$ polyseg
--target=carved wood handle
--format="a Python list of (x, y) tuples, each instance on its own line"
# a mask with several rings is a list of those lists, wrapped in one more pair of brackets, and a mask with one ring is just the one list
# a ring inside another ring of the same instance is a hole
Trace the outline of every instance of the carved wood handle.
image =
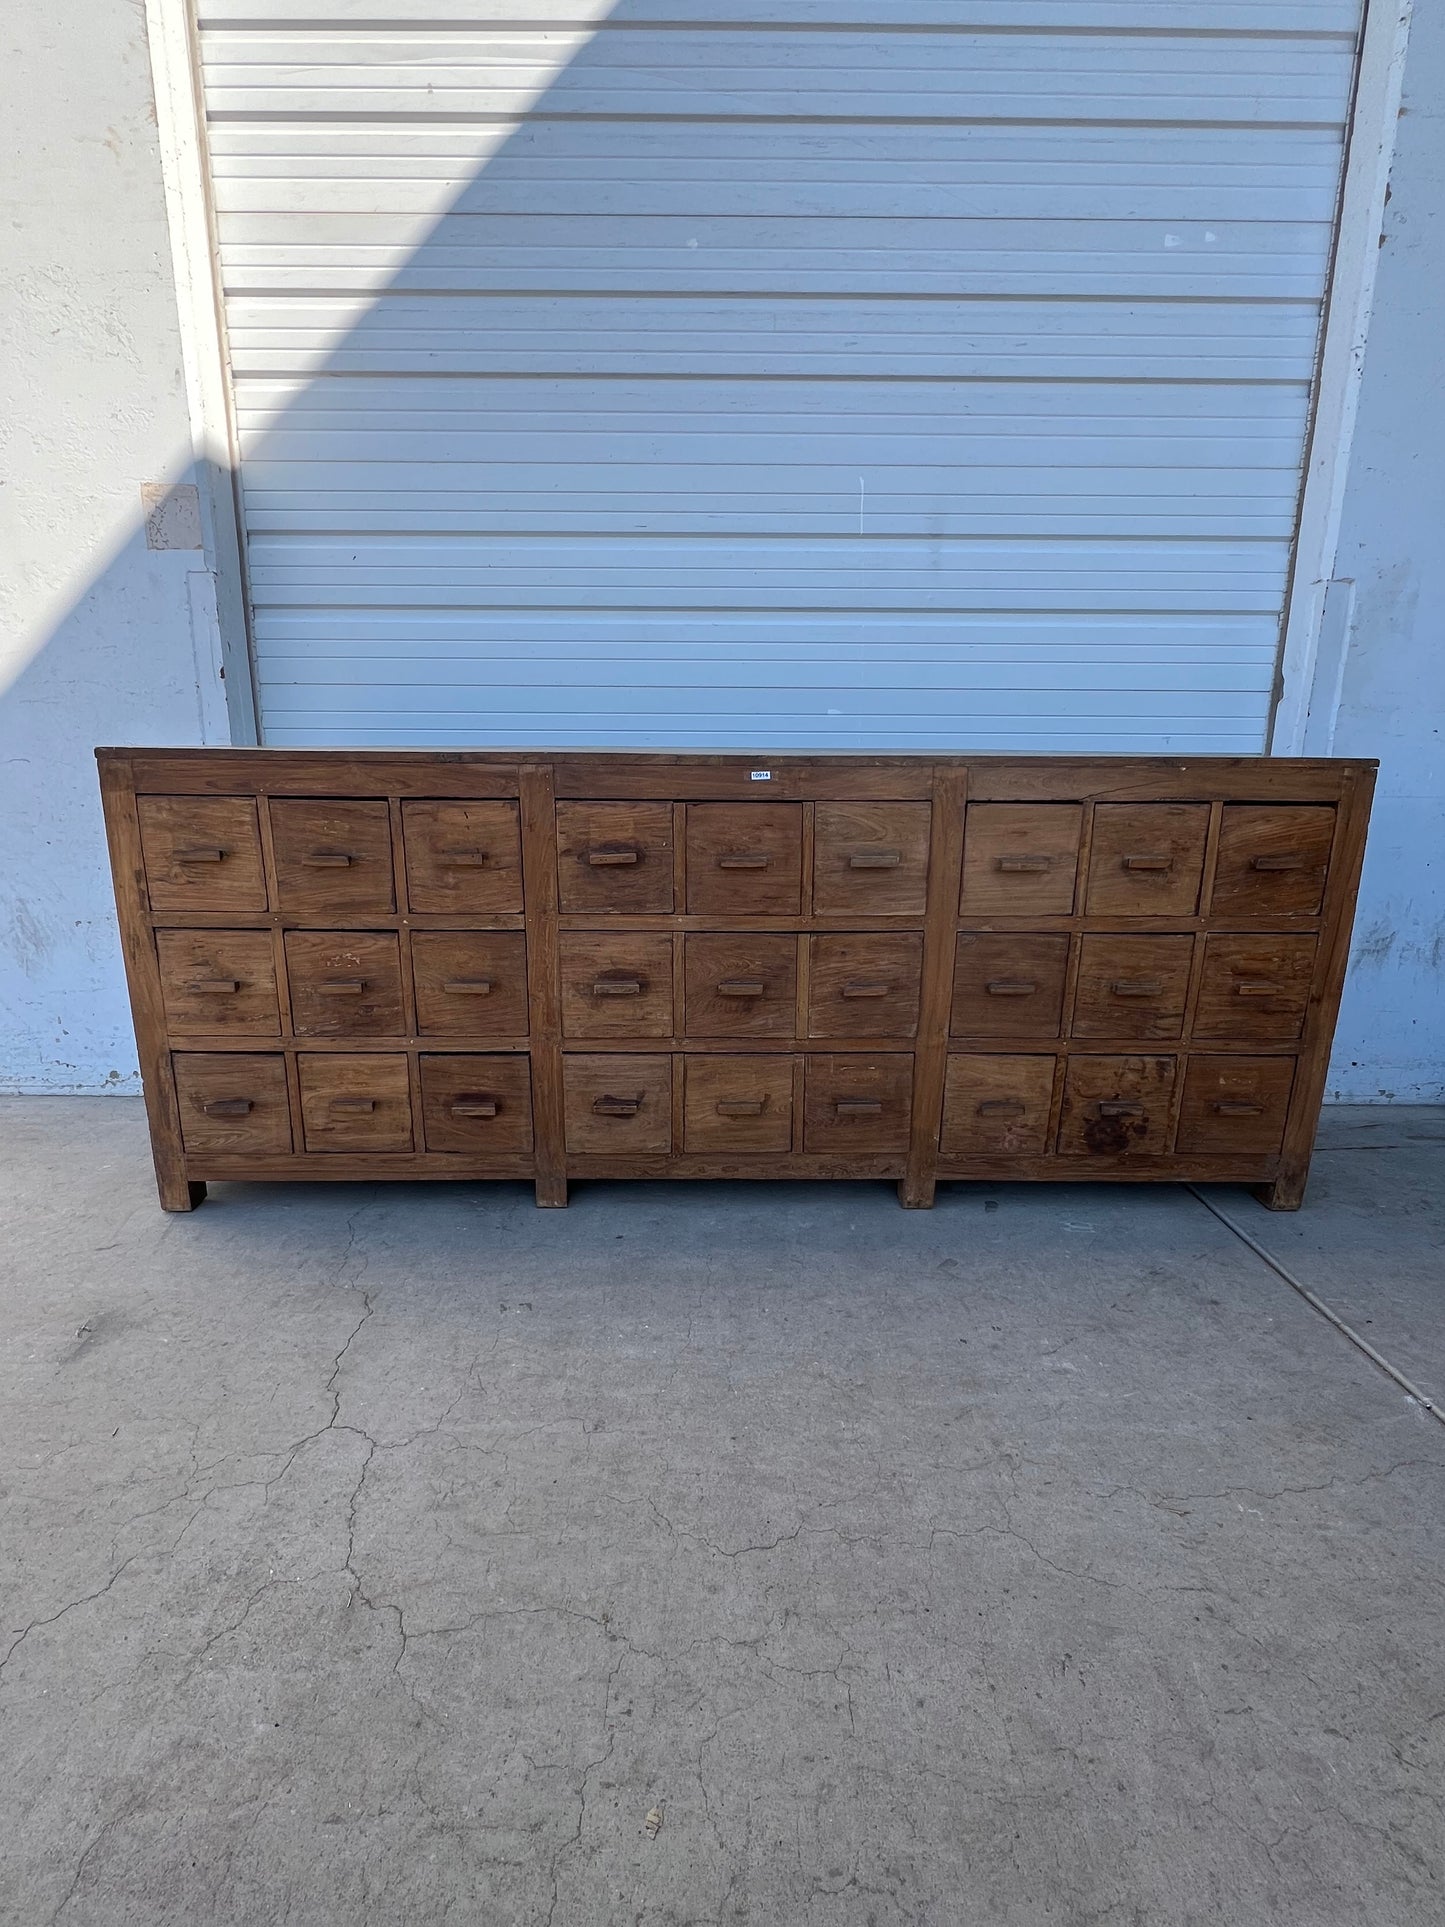
[(1000, 1098), (985, 1100), (977, 1105), (977, 1116), (1023, 1115), (1027, 1108), (1021, 1100)]
[(236, 994), (242, 986), (239, 980), (218, 977), (206, 979), (197, 979), (188, 986), (190, 992), (204, 994)]
[(1280, 986), (1274, 982), (1258, 980), (1236, 982), (1232, 989), (1236, 996), (1247, 998), (1260, 998), (1280, 995)]
[(617, 867), (634, 866), (641, 861), (641, 851), (636, 845), (604, 844), (593, 846), (586, 851), (585, 860), (591, 867)]
[(359, 1096), (338, 1096), (331, 1099), (329, 1108), (333, 1113), (360, 1114), (372, 1113), (376, 1108), (376, 1101), (373, 1097)]
[(1161, 995), (1164, 987), (1161, 979), (1154, 978), (1114, 980), (1110, 985), (1111, 994), (1117, 997), (1153, 997)]
[(1300, 856), (1284, 855), (1258, 855), (1251, 860), (1251, 868), (1259, 872), (1273, 873), (1303, 870), (1308, 867), (1306, 859)]
[(716, 867), (725, 870), (759, 870), (769, 868), (773, 859), (770, 853), (758, 851), (752, 852), (743, 851), (719, 854), (716, 860)]
[(723, 997), (737, 999), (755, 999), (763, 997), (766, 992), (766, 982), (758, 978), (733, 978), (719, 981), (716, 986), (716, 994)]
[(452, 849), (437, 851), (437, 860), (448, 867), (484, 867), (489, 860), (489, 853), (480, 849)]
[(1099, 1117), (1114, 1117), (1143, 1116), (1144, 1108), (1142, 1103), (1130, 1101), (1101, 1100), (1096, 1105), (1096, 1111)]
[(1008, 873), (1043, 872), (1051, 869), (1054, 859), (1048, 855), (1021, 855), (1001, 855), (995, 859), (995, 867), (1000, 871)]
[(448, 994), (485, 996), (491, 994), (494, 987), (493, 980), (485, 978), (455, 979), (444, 982), (443, 991)]
[(1037, 993), (1038, 986), (1035, 981), (1019, 979), (996, 979), (987, 981), (986, 987), (988, 995), (1005, 997), (1028, 996)]
[(1122, 857), (1122, 866), (1126, 871), (1137, 872), (1161, 872), (1170, 870), (1173, 866), (1174, 857), (1167, 855), (1133, 855)]
[(724, 1117), (739, 1118), (761, 1116), (765, 1107), (765, 1099), (742, 1099), (719, 1099), (715, 1107), (717, 1114)]
[(902, 861), (902, 852), (896, 849), (881, 849), (872, 851), (857, 851), (848, 858), (848, 868), (856, 870), (867, 870), (888, 869), (899, 867)]
[(836, 1115), (840, 1117), (853, 1117), (872, 1116), (881, 1114), (883, 1107), (882, 1102), (879, 1098), (859, 1097), (840, 1097), (835, 1100), (834, 1106)]
[(625, 1096), (602, 1094), (594, 1099), (591, 1107), (594, 1114), (605, 1116), (628, 1117), (635, 1116), (640, 1109), (643, 1101), (642, 1093), (635, 1096)]
[(1260, 1103), (1244, 1100), (1221, 1100), (1215, 1102), (1212, 1107), (1215, 1112), (1224, 1116), (1243, 1116), (1260, 1114), (1264, 1108)]
[(222, 847), (209, 847), (177, 849), (173, 854), (175, 861), (185, 864), (212, 863), (220, 863), (227, 853)]
[(451, 1114), (456, 1117), (475, 1118), (494, 1118), (498, 1113), (499, 1107), (498, 1100), (494, 1097), (486, 1095), (468, 1095), (458, 1097), (450, 1106)]
[(322, 868), (338, 868), (349, 867), (354, 859), (351, 853), (332, 851), (312, 851), (305, 854), (300, 860), (304, 866)]
[(839, 995), (845, 999), (879, 999), (889, 995), (894, 987), (891, 983), (865, 980), (854, 980), (843, 983)]
[(215, 1117), (239, 1117), (249, 1114), (253, 1108), (252, 1100), (244, 1098), (226, 1098), (202, 1102), (201, 1109), (204, 1115)]
[(353, 996), (362, 994), (366, 987), (366, 980), (361, 978), (338, 979), (320, 981), (315, 987), (317, 994), (332, 996)]
[(614, 976), (598, 976), (592, 983), (592, 996), (597, 997), (629, 997), (642, 995), (645, 980), (638, 976)]

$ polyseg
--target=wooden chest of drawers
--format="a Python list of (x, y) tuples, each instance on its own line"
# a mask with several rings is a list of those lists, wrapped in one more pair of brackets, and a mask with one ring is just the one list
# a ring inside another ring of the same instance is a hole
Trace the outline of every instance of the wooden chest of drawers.
[(898, 1180), (904, 1204), (928, 1205), (937, 1179), (1177, 1179), (1249, 1181), (1275, 1209), (1301, 1203), (1341, 986), (1375, 769), (1371, 763), (1252, 759), (1025, 758), (108, 750), (97, 752), (162, 1204), (191, 1209), (212, 1179), (531, 1178), (540, 1204), (564, 1204), (569, 1177), (868, 1177)]

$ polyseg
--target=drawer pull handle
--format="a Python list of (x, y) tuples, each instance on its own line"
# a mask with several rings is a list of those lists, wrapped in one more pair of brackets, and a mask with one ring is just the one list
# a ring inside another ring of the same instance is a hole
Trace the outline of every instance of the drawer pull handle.
[(641, 851), (636, 845), (604, 844), (588, 848), (585, 861), (592, 867), (617, 867), (634, 866), (641, 861)]
[(223, 848), (215, 847), (177, 849), (174, 853), (174, 860), (182, 864), (220, 863), (227, 853)]
[(733, 852), (719, 855), (716, 860), (716, 867), (726, 870), (760, 870), (770, 867), (772, 860), (771, 854), (766, 852)]
[(995, 866), (999, 871), (1009, 873), (1031, 873), (1048, 871), (1052, 866), (1054, 859), (1048, 855), (1000, 855), (995, 860)]
[(1122, 866), (1127, 872), (1163, 872), (1172, 869), (1174, 859), (1167, 855), (1134, 855), (1122, 857)]
[(253, 1108), (252, 1100), (244, 1098), (225, 1098), (205, 1102), (200, 1106), (204, 1115), (214, 1117), (240, 1117), (249, 1114)]
[(883, 1108), (882, 1102), (879, 1098), (859, 1097), (840, 1097), (835, 1100), (835, 1114), (840, 1117), (859, 1117), (880, 1115)]
[(1215, 1102), (1212, 1107), (1217, 1114), (1224, 1116), (1249, 1116), (1261, 1114), (1263, 1106), (1257, 1102), (1242, 1100), (1221, 1100)]
[(1302, 870), (1309, 867), (1305, 858), (1300, 856), (1282, 855), (1258, 855), (1251, 860), (1251, 867), (1257, 872), (1276, 873)]
[(719, 1099), (715, 1107), (717, 1114), (724, 1117), (735, 1118), (755, 1117), (763, 1114), (765, 1106), (765, 1099)]
[(1035, 981), (1019, 979), (997, 979), (988, 981), (986, 985), (987, 993), (992, 996), (1007, 997), (1031, 996), (1037, 992), (1038, 986)]
[(843, 983), (839, 995), (845, 999), (877, 999), (886, 997), (891, 993), (894, 987), (892, 983), (860, 980), (854, 980)]
[(339, 1096), (331, 1099), (329, 1108), (333, 1113), (356, 1114), (366, 1114), (374, 1112), (376, 1108), (376, 1101), (373, 1097), (359, 1096)]
[(1252, 980), (1237, 982), (1233, 987), (1233, 991), (1236, 996), (1247, 998), (1273, 997), (1280, 994), (1280, 988), (1277, 984), (1267, 981)]
[(639, 976), (604, 975), (596, 978), (592, 985), (592, 996), (597, 997), (624, 997), (641, 996), (645, 987), (644, 980)]
[(902, 852), (897, 849), (879, 849), (854, 852), (848, 859), (848, 868), (856, 870), (876, 870), (900, 867), (902, 862)]
[(1114, 980), (1110, 985), (1111, 993), (1117, 997), (1156, 997), (1162, 994), (1164, 986), (1161, 979), (1154, 978)]
[(437, 851), (437, 859), (447, 867), (484, 867), (489, 860), (488, 852), (478, 849), (453, 849)]
[(354, 859), (350, 853), (334, 851), (310, 851), (301, 858), (303, 866), (322, 868), (338, 868), (349, 867)]
[(457, 979), (446, 981), (443, 986), (445, 994), (485, 996), (491, 994), (494, 987), (493, 980), (485, 978)]
[(640, 1109), (643, 1101), (642, 1093), (635, 1096), (623, 1096), (604, 1094), (595, 1098), (591, 1107), (594, 1114), (626, 1118), (636, 1116)]
[(495, 1097), (484, 1095), (468, 1095), (458, 1097), (450, 1106), (451, 1115), (464, 1118), (493, 1118), (498, 1114), (499, 1106), (498, 1101)]
[(1144, 1107), (1142, 1103), (1131, 1101), (1102, 1100), (1097, 1103), (1095, 1109), (1099, 1117), (1127, 1117), (1144, 1115)]
[(977, 1107), (977, 1116), (1010, 1116), (1023, 1115), (1026, 1111), (1026, 1106), (1021, 1100), (1002, 1098), (981, 1101)]
[(366, 980), (359, 978), (324, 980), (316, 985), (317, 994), (335, 996), (353, 996), (363, 994), (366, 988)]
[(236, 994), (242, 986), (239, 980), (218, 977), (194, 980), (188, 987), (190, 992), (200, 994)]
[(755, 999), (763, 997), (766, 993), (766, 984), (764, 980), (756, 978), (721, 979), (716, 986), (716, 994), (725, 998), (744, 999)]

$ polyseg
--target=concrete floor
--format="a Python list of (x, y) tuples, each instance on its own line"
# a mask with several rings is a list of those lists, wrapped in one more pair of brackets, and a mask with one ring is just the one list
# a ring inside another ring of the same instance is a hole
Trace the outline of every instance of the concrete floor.
[[(901, 1213), (886, 1186), (580, 1186), (568, 1212), (536, 1212), (524, 1187), (220, 1187), (194, 1216), (164, 1218), (154, 1204), (139, 1107), (125, 1099), (0, 1101), (0, 1656), (0, 1921), (78, 1927), (684, 1927), (1183, 1927), (1434, 1927), (1445, 1915), (1444, 1427), (1394, 1386), (1183, 1189), (948, 1187), (933, 1213)], [(1216, 1198), (1429, 1392), (1445, 1397), (1445, 1112), (1332, 1113), (1304, 1215), (1272, 1218), (1238, 1191)]]

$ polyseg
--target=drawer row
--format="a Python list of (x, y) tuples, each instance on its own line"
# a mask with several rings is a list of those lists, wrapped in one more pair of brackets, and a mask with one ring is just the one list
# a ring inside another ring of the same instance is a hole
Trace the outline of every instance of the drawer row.
[[(565, 1039), (913, 1039), (919, 1023), (923, 938), (906, 932), (723, 932), (653, 933), (611, 929), (560, 933), (561, 1027)], [(1317, 940), (1313, 934), (964, 932), (957, 938), (950, 1029), (956, 1038), (1174, 1040), (1291, 1043), (1301, 1036), (1315, 972)], [(519, 1043), (529, 1035), (527, 939), (522, 931), (289, 931), (280, 938), (290, 1035), (339, 1040), (415, 1036)], [(154, 934), (168, 1035), (267, 1039), (282, 1036), (282, 975), (271, 930), (160, 930)]]
[[(262, 912), (330, 919), (397, 913), (502, 916), (524, 908), (518, 806), (506, 800), (400, 802), (396, 823), (385, 799), (144, 796), (137, 805), (150, 905), (157, 912)], [(556, 805), (559, 900), (563, 913), (590, 915), (821, 916), (922, 916), (926, 904), (931, 808), (928, 803), (689, 803), (578, 801)], [(1316, 914), (1322, 903), (1336, 816), (1331, 805), (1224, 805), (1210, 875), (1205, 876), (1212, 810), (1201, 804), (979, 803), (966, 808), (960, 912), (965, 917), (1099, 916), (1269, 918)]]
[[(786, 1153), (901, 1156), (909, 1145), (913, 1080), (911, 1054), (706, 1055), (573, 1053), (563, 1057), (566, 1149), (580, 1155), (780, 1155)], [(940, 1161), (1009, 1156), (1274, 1155), (1282, 1144), (1295, 1068), (1292, 1058), (1203, 1053), (1174, 1056), (1075, 1055), (1062, 1062), (1053, 1055), (952, 1053), (947, 1061)], [(405, 1053), (298, 1053), (295, 1060), (301, 1141), (296, 1142), (286, 1060), (282, 1054), (178, 1052), (172, 1057), (183, 1141), (188, 1155), (403, 1152), (515, 1157), (533, 1149), (530, 1061), (525, 1055), (420, 1054), (415, 1092)]]

